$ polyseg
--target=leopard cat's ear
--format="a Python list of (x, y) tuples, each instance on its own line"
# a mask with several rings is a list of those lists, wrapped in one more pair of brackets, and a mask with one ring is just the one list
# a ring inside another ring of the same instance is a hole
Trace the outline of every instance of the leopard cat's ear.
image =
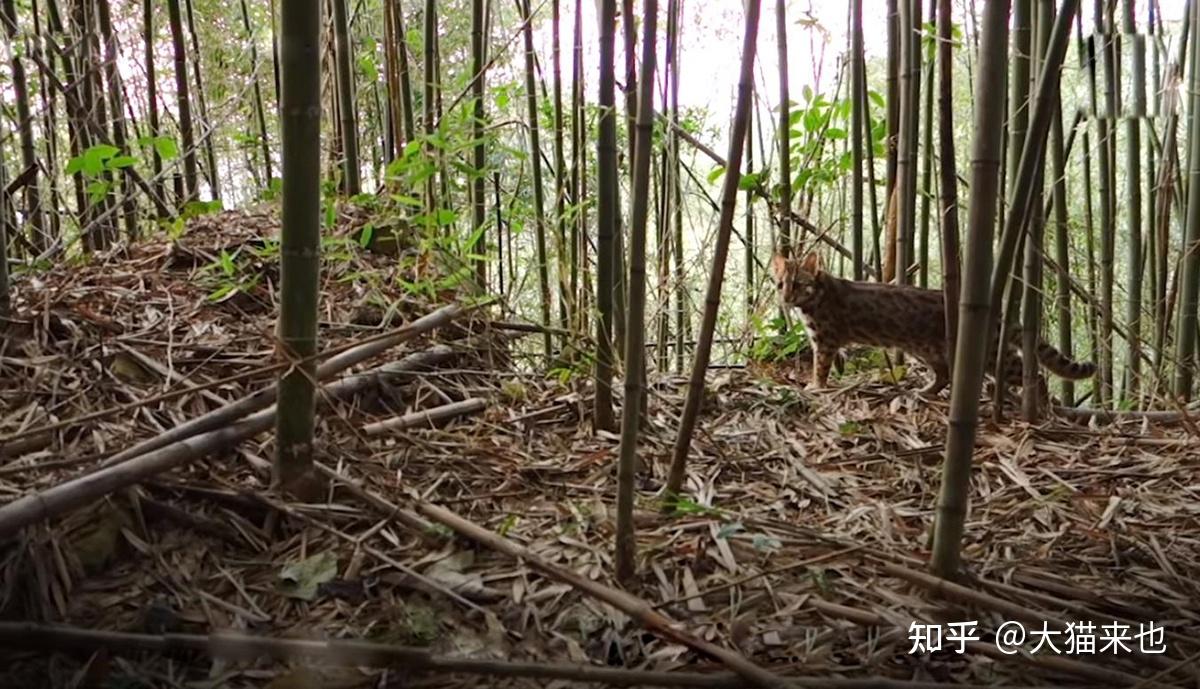
[(819, 254), (814, 251), (810, 251), (804, 258), (801, 264), (801, 268), (808, 273), (815, 275), (819, 274), (823, 268), (821, 259)]
[(780, 254), (776, 254), (772, 257), (771, 266), (772, 272), (775, 279), (778, 282), (782, 281), (786, 274), (788, 263), (787, 259)]

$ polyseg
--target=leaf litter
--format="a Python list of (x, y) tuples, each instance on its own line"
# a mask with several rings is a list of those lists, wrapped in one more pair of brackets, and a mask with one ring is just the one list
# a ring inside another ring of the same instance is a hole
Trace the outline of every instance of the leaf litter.
[[(1056, 419), (1037, 426), (982, 417), (963, 549), (970, 576), (953, 592), (922, 580), (937, 503), (947, 405), (866, 372), (846, 377), (835, 391), (803, 391), (790, 367), (724, 370), (692, 444), (684, 499), (667, 515), (659, 503), (685, 387), (669, 374), (655, 381), (641, 438), (637, 509), (639, 577), (626, 588), (703, 639), (734, 649), (777, 674), (832, 679), (879, 678), (983, 686), (1098, 686), (1083, 664), (1119, 685), (1184, 686), (1194, 674), (1200, 646), (1200, 453), (1184, 428), (1133, 422), (1094, 427)], [(421, 647), (439, 655), (709, 672), (721, 667), (684, 645), (647, 632), (625, 613), (504, 555), (450, 535), (439, 523), (416, 532), (342, 484), (328, 484), (319, 500), (288, 502), (269, 490), (270, 432), (23, 531), (0, 550), (0, 607), (4, 618), (148, 634), (241, 630), (274, 637), (362, 640)], [(177, 241), (151, 242), (15, 282), (15, 336), (0, 354), (0, 437), (25, 436), (0, 448), (0, 505), (96, 468), (106, 456), (272, 383), (273, 333), (278, 276), (268, 253), (278, 220), (270, 210), (250, 210), (200, 217)], [(511, 333), (477, 315), (383, 355), (392, 360), (442, 341), (458, 348), (451, 364), (331, 406), (319, 417), (317, 461), (399, 506), (413, 496), (446, 507), (555, 564), (614, 589), (612, 556), (617, 438), (589, 428), (590, 386), (585, 380), (549, 381), (528, 372), (538, 361)], [(137, 686), (593, 686), (574, 682), (427, 674), (418, 679), (402, 668), (351, 670), (146, 653), (111, 658), (5, 651), (2, 665), (16, 686), (70, 686), (85, 668)], [(909, 622), (977, 621), (985, 644), (1001, 622), (1020, 616), (1028, 627), (1083, 621), (1156, 624), (1165, 629), (1166, 655), (1105, 654), (1014, 659), (969, 650), (910, 653)], [(329, 348), (428, 314), (453, 294), (418, 295), (392, 286), (413, 278), (414, 263), (350, 247), (323, 267), (321, 342)], [(480, 414), (367, 436), (364, 425), (477, 396), (489, 401)], [(29, 435), (49, 425), (118, 406), (132, 410)], [(350, 236), (367, 221), (352, 208), (339, 217), (338, 236)], [(189, 385), (209, 388), (152, 401)]]

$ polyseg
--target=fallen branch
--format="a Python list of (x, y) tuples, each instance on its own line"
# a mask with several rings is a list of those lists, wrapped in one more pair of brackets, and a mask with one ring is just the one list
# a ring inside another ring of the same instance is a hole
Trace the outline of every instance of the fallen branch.
[(368, 435), (378, 435), (388, 431), (402, 430), (418, 426), (433, 425), (456, 417), (479, 412), (486, 408), (486, 401), (481, 398), (470, 398), (465, 400), (454, 402), (429, 409), (414, 412), (398, 417), (365, 425), (362, 430)]
[(1124, 421), (1148, 421), (1152, 423), (1167, 424), (1181, 423), (1186, 419), (1185, 414), (1180, 411), (1147, 411), (1125, 410), (1111, 410), (1092, 408), (1080, 408), (1055, 406), (1055, 413), (1070, 419), (1090, 419), (1094, 418), (1098, 421), (1108, 423)]
[[(456, 305), (449, 305), (397, 329), (364, 340), (328, 350), (294, 362), (284, 361), (242, 372), (220, 379), (201, 384), (195, 384), (194, 388), (183, 388), (125, 404), (67, 419), (43, 426), (0, 437), (0, 447), (5, 447), (27, 437), (43, 433), (48, 433), (99, 419), (130, 412), (149, 405), (178, 398), (198, 391), (219, 387), (260, 375), (284, 370), (290, 366), (348, 353), (380, 341), (390, 341), (394, 344), (402, 340), (393, 340), (421, 323), (452, 310), (457, 311), (445, 321), (448, 322), (467, 312)], [(222, 412), (222, 408), (193, 420), (196, 422)], [(248, 407), (240, 416), (255, 411), (254, 407)], [(273, 385), (269, 394), (274, 394)], [(444, 324), (440, 322), (431, 327)], [(147, 448), (139, 452), (148, 452)], [(122, 453), (131, 452), (133, 448)], [(126, 459), (135, 455), (129, 454)]]
[(415, 502), (415, 511), (487, 547), (520, 560), (549, 577), (567, 584), (591, 597), (609, 604), (636, 620), (644, 627), (671, 641), (685, 645), (707, 656), (717, 659), (743, 678), (760, 687), (776, 688), (788, 686), (788, 682), (771, 672), (750, 661), (740, 654), (704, 640), (682, 629), (678, 623), (659, 612), (649, 603), (633, 595), (586, 578), (576, 573), (553, 564), (538, 555), (506, 538), (466, 520), (450, 510), (419, 500)]
[[(711, 674), (636, 670), (574, 664), (552, 664), (439, 656), (425, 649), (358, 641), (282, 639), (227, 632), (206, 635), (178, 634), (156, 635), (83, 629), (74, 627), (17, 622), (0, 622), (0, 645), (42, 652), (49, 648), (90, 653), (101, 649), (117, 653), (195, 653), (233, 662), (251, 662), (266, 658), (276, 662), (313, 661), (335, 666), (394, 667), (446, 674), (457, 673), (495, 677), (517, 677), (537, 679), (554, 679), (622, 686), (644, 685), (714, 689), (738, 689), (745, 686), (744, 680), (732, 673)], [(798, 687), (829, 687), (835, 689), (978, 689), (982, 685), (898, 680), (882, 678), (845, 679), (839, 678), (791, 678), (789, 683)]]
[[(272, 405), (235, 423), (179, 440), (126, 461), (59, 484), (41, 492), (23, 496), (0, 507), (0, 541), (33, 523), (63, 514), (127, 486), (245, 440), (271, 428), (276, 414), (276, 406)], [(456, 352), (448, 345), (439, 345), (427, 350), (411, 354), (398, 362), (344, 378), (321, 388), (318, 404), (323, 405), (334, 399), (345, 399), (379, 384), (391, 376), (427, 367), (451, 358)], [(410, 519), (406, 512), (396, 515), (402, 523), (420, 530), (424, 520)]]
[[(1067, 658), (1045, 654), (1033, 655), (1023, 651), (1009, 655), (1003, 652), (994, 644), (981, 641), (964, 641), (966, 652), (982, 654), (1000, 662), (1014, 659), (1045, 671), (1079, 677), (1098, 683), (1092, 686), (1135, 686), (1156, 687), (1162, 689), (1174, 689), (1175, 685), (1170, 685), (1154, 682), (1139, 684), (1145, 680), (1123, 671), (1091, 664)], [(812, 596), (806, 603), (823, 614), (831, 617), (848, 620), (862, 626), (874, 626), (886, 628), (906, 628), (903, 623), (876, 613), (830, 602)]]
[[(277, 397), (278, 387), (273, 384), (250, 395), (172, 428), (166, 432), (137, 444), (105, 460), (101, 466), (111, 466), (166, 446), (170, 444), (222, 426), (234, 420), (265, 408), (272, 404)], [(373, 339), (331, 357), (318, 367), (316, 377), (318, 381), (327, 379), (398, 344), (450, 323), (465, 311), (456, 303), (441, 308), (414, 321), (394, 331), (385, 337)]]
[[(1069, 623), (1047, 612), (1031, 609), (929, 574), (884, 561), (881, 565), (884, 572), (901, 579), (922, 587), (940, 597), (982, 607), (998, 613), (1008, 620), (1017, 620), (1031, 625), (1044, 624), (1054, 627), (1056, 631), (1065, 633)], [(1136, 648), (1130, 651), (1143, 663), (1168, 670), (1174, 666), (1174, 661), (1164, 655), (1143, 653), (1140, 649)], [(1101, 620), (1093, 620), (1096, 630), (1101, 628)]]

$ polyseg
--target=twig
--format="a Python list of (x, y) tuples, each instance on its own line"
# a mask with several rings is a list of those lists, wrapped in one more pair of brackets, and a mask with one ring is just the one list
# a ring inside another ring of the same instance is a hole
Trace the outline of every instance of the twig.
[[(250, 662), (265, 658), (279, 662), (318, 661), (337, 666), (395, 667), (447, 674), (458, 673), (496, 677), (515, 677), (564, 680), (620, 686), (645, 685), (710, 689), (739, 689), (745, 686), (745, 680), (732, 673), (712, 674), (634, 670), (572, 664), (552, 664), (439, 656), (425, 649), (359, 641), (282, 639), (227, 632), (206, 635), (180, 634), (157, 635), (84, 629), (75, 627), (16, 622), (0, 622), (0, 645), (43, 652), (48, 648), (88, 653), (101, 649), (119, 653), (198, 653), (233, 662)], [(801, 687), (829, 687), (833, 689), (980, 689), (983, 685), (899, 680), (883, 678), (844, 679), (840, 678), (790, 678), (791, 685)]]
[[(256, 392), (171, 429), (166, 432), (137, 444), (105, 460), (101, 466), (111, 466), (173, 443), (222, 426), (233, 420), (267, 407), (276, 399), (278, 387), (272, 384)], [(364, 343), (332, 356), (318, 367), (316, 375), (317, 380), (328, 379), (353, 365), (370, 358), (393, 346), (450, 323), (464, 312), (458, 305), (452, 304), (424, 316), (380, 338), (372, 338)]]
[[(1002, 662), (1012, 658), (1043, 670), (1084, 678), (1103, 686), (1135, 686), (1143, 679), (1120, 670), (1092, 665), (1067, 658), (1043, 655), (1035, 656), (1023, 651), (1010, 655), (1006, 654), (993, 644), (979, 641), (965, 641), (965, 647), (968, 652), (984, 655)], [(880, 614), (830, 602), (814, 597), (807, 601), (813, 608), (826, 615), (851, 621), (862, 626), (876, 626), (890, 628), (903, 628), (903, 625)], [(1145, 685), (1167, 689), (1174, 689), (1174, 685), (1154, 683)]]
[(458, 533), (492, 549), (518, 559), (547, 576), (567, 584), (591, 597), (609, 604), (625, 613), (648, 629), (670, 640), (684, 645), (721, 662), (745, 679), (757, 686), (770, 688), (785, 687), (789, 684), (780, 677), (750, 661), (740, 654), (704, 640), (680, 628), (678, 623), (655, 610), (651, 604), (626, 592), (609, 587), (551, 563), (538, 555), (506, 538), (477, 525), (442, 507), (417, 500), (414, 507), (417, 512), (452, 529)]
[[(997, 612), (1011, 620), (1018, 620), (1032, 624), (1045, 623), (1058, 627), (1057, 631), (1065, 631), (1069, 623), (1046, 612), (1031, 609), (929, 574), (884, 561), (881, 565), (883, 571), (904, 580), (922, 587), (939, 596), (949, 599), (980, 606)], [(1142, 662), (1166, 669), (1173, 667), (1173, 661), (1165, 656), (1142, 653), (1138, 648), (1132, 651)]]
[[(42, 492), (23, 496), (0, 507), (0, 541), (32, 523), (63, 514), (120, 489), (242, 441), (269, 429), (274, 422), (276, 406), (272, 405), (233, 424), (180, 440), (129, 460), (56, 485)], [(448, 359), (454, 355), (454, 350), (445, 344), (410, 355), (398, 362), (380, 367), (369, 372), (345, 378), (322, 387), (323, 394), (318, 396), (318, 404), (326, 404), (329, 400), (347, 398), (380, 383), (386, 377)], [(406, 522), (402, 513), (398, 518), (412, 528), (421, 528), (420, 524)]]
[(486, 402), (481, 398), (470, 398), (465, 400), (454, 402), (429, 409), (414, 412), (398, 417), (365, 425), (362, 430), (368, 435), (378, 435), (388, 431), (400, 430), (425, 425), (431, 425), (460, 416), (476, 413), (486, 408)]
[[(106, 409), (5, 436), (0, 438), (0, 447), (5, 447), (12, 443), (33, 435), (55, 431), (123, 413), (129, 413), (143, 407), (177, 398), (194, 392), (223, 386), (249, 378), (286, 369), (293, 365), (297, 365), (349, 352), (358, 347), (399, 336), (403, 332), (415, 326), (423, 319), (419, 319), (400, 328), (359, 341), (353, 342), (295, 361), (285, 361), (257, 368), (203, 384), (196, 384), (193, 389), (185, 388), (161, 394), (131, 403)], [(459, 307), (452, 305), (438, 310), (422, 318), (432, 318), (439, 313)]]
[(1081, 408), (1056, 406), (1054, 412), (1067, 418), (1080, 419), (1088, 419), (1095, 418), (1099, 421), (1106, 422), (1129, 421), (1144, 420), (1155, 423), (1167, 424), (1180, 423), (1185, 420), (1185, 413), (1181, 411), (1147, 411), (1125, 410), (1111, 410), (1091, 408)]

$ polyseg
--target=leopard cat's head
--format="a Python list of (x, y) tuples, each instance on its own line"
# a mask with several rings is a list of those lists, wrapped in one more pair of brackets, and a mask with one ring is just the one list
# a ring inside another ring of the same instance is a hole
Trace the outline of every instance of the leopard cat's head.
[(823, 290), (823, 271), (820, 257), (816, 252), (809, 252), (803, 259), (787, 258), (777, 254), (773, 257), (771, 266), (776, 285), (781, 301), (786, 305), (804, 310), (813, 306), (821, 297)]

